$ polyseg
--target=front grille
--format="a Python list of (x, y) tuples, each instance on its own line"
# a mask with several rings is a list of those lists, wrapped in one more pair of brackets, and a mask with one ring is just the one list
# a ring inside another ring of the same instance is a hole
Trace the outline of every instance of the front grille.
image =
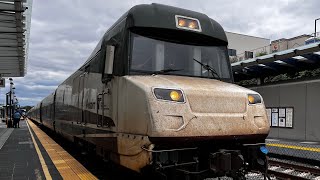
[(193, 112), (200, 113), (243, 113), (246, 111), (247, 101), (245, 97), (238, 96), (234, 95), (229, 95), (225, 94), (215, 95), (215, 93), (210, 94), (204, 93), (202, 94), (196, 94), (190, 95), (187, 97), (190, 104), (190, 106)]

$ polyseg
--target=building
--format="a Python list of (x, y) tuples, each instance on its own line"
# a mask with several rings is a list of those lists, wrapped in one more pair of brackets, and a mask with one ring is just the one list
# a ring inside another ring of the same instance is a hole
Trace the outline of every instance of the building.
[[(299, 141), (311, 141), (320, 142), (320, 130), (319, 132), (320, 123), (319, 119), (320, 115), (319, 106), (320, 108), (320, 42), (303, 45), (307, 43), (303, 39), (308, 37), (302, 36), (289, 39), (281, 39), (283, 43), (278, 50), (285, 48), (281, 51), (275, 52), (271, 54), (238, 62), (232, 63), (232, 69), (235, 82), (251, 89), (261, 94), (265, 104), (271, 128), (268, 138), (277, 139), (283, 139)], [(289, 45), (298, 46), (300, 41), (302, 46), (286, 49)]]
[(305, 34), (290, 38), (283, 38), (276, 40), (272, 40), (270, 44), (270, 39), (259, 37), (230, 32), (225, 31), (229, 42), (228, 48), (229, 50), (230, 61), (232, 63), (248, 59), (254, 58), (272, 53), (286, 50), (291, 49), (302, 46), (306, 44), (311, 44), (315, 42), (320, 42), (320, 38), (318, 36), (316, 39), (311, 35), (307, 35)]
[(243, 60), (270, 53), (270, 39), (241, 34), (230, 32), (226, 32), (227, 38), (229, 42), (228, 49), (229, 47), (229, 54), (231, 62), (235, 62)]
[(277, 40), (275, 40), (271, 42), (270, 51), (272, 52), (276, 52), (281, 51), (298, 47), (305, 45), (305, 41), (313, 36), (309, 35), (303, 34), (305, 35), (302, 35), (287, 39), (286, 38), (282, 38)]

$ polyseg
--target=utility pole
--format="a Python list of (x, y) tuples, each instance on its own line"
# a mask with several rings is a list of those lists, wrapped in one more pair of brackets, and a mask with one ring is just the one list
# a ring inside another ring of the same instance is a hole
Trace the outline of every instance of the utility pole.
[[(11, 128), (13, 124), (12, 118), (14, 110), (13, 107), (13, 92), (14, 86), (13, 88), (14, 83), (12, 81), (14, 80), (11, 78), (9, 78), (10, 84), (10, 90), (8, 94), (7, 92), (7, 105), (8, 111), (6, 112), (10, 112), (7, 114), (9, 115), (9, 119), (7, 125), (8, 128)], [(9, 107), (8, 104), (8, 100), (9, 102)]]
[(10, 121), (9, 110), (10, 112), (9, 103), (10, 105), (9, 100), (9, 93), (10, 92), (6, 93), (6, 123), (8, 128), (12, 127), (11, 126)]
[(316, 18), (318, 19), (315, 19), (315, 27), (314, 40), (314, 44), (316, 41), (316, 36), (317, 30), (316, 32), (317, 25), (316, 27), (317, 20), (320, 20), (320, 18)]

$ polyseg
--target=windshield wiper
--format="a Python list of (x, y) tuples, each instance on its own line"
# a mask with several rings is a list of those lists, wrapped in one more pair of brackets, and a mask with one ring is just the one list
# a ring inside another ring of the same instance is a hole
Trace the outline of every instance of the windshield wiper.
[(177, 69), (167, 68), (169, 69), (165, 69), (157, 71), (153, 71), (141, 70), (133, 69), (130, 71), (137, 72), (147, 74), (164, 74), (169, 72), (180, 71), (185, 69)]
[(153, 71), (152, 74), (164, 74), (170, 72), (181, 71), (184, 69), (177, 69), (167, 68), (169, 69), (165, 69), (157, 71)]
[(215, 74), (219, 80), (221, 80), (220, 76), (218, 74), (215, 69), (208, 65), (206, 65), (197, 60), (193, 58), (193, 60), (200, 64), (202, 67), (208, 71), (210, 71), (213, 77), (215, 78)]

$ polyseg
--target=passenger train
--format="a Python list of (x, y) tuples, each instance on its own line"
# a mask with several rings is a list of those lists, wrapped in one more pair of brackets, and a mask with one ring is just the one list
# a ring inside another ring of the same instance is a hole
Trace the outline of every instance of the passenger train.
[(154, 174), (159, 173), (165, 175), (169, 180), (173, 176), (185, 177), (189, 175), (201, 177), (228, 176), (240, 179), (244, 177), (245, 173), (251, 170), (265, 172), (267, 165), (265, 139), (269, 131), (269, 125), (262, 97), (256, 92), (233, 84), (233, 78), (227, 50), (228, 42), (224, 29), (216, 21), (201, 13), (174, 7), (159, 4), (135, 5), (108, 29), (88, 59), (81, 67), (62, 83), (58, 87), (55, 91), (28, 112), (29, 118), (49, 128), (73, 142), (85, 144), (103, 158), (137, 172)]

